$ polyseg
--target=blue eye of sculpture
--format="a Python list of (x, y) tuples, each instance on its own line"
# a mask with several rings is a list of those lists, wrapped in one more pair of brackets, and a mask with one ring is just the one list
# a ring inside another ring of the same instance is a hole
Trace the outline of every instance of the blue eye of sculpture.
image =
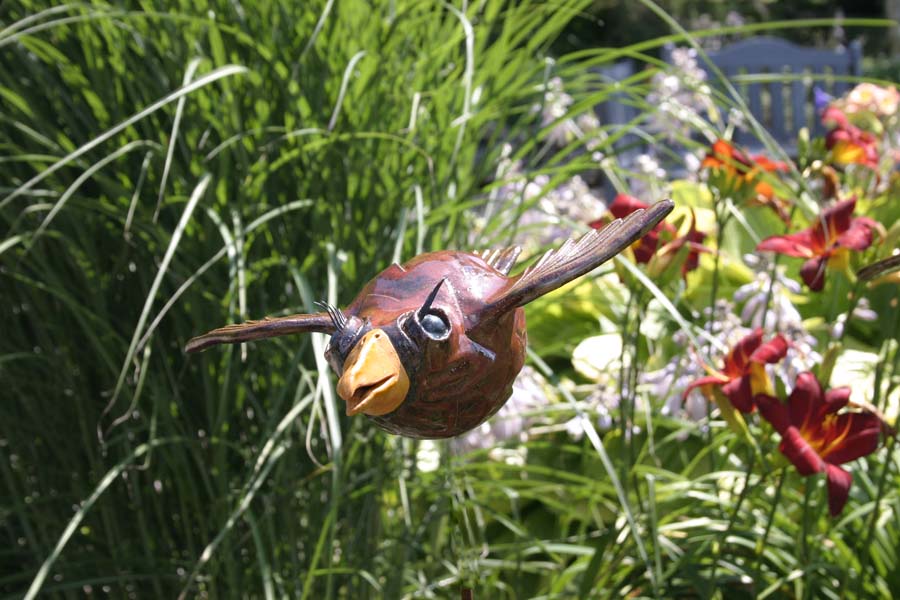
[(444, 338), (449, 331), (450, 326), (440, 315), (433, 313), (426, 313), (421, 319), (421, 325), (425, 332), (434, 338)]

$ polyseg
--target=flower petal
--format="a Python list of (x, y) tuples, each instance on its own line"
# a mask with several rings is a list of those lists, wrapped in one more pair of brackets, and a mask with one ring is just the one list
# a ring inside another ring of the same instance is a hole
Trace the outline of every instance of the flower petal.
[(873, 236), (873, 229), (878, 227), (876, 222), (871, 219), (864, 217), (859, 217), (852, 220), (848, 229), (839, 236), (837, 242), (840, 246), (850, 248), (856, 250), (864, 250), (872, 244)]
[(751, 355), (748, 359), (752, 362), (773, 364), (783, 359), (786, 355), (788, 347), (788, 342), (781, 334), (777, 334), (774, 338), (758, 347)]
[(800, 275), (803, 280), (812, 291), (820, 291), (823, 289), (825, 280), (825, 269), (827, 261), (825, 256), (819, 256), (805, 261), (800, 270)]
[(721, 387), (722, 391), (728, 398), (735, 408), (744, 413), (752, 412), (754, 408), (752, 390), (751, 379), (748, 375), (733, 379)]
[(840, 128), (844, 128), (849, 126), (849, 121), (845, 114), (842, 111), (835, 107), (828, 107), (823, 112), (821, 119), (826, 126)]
[[(657, 251), (661, 243), (660, 235), (665, 234), (664, 242), (674, 237), (677, 232), (676, 228), (671, 224), (666, 222), (661, 222), (631, 246), (637, 263), (647, 264)], [(608, 208), (609, 212), (616, 218), (623, 218), (637, 210), (647, 208), (649, 205), (634, 197), (626, 194), (618, 194)], [(605, 225), (605, 219), (599, 219), (588, 224), (598, 230)]]
[(815, 256), (819, 253), (811, 228), (792, 234), (777, 236), (771, 236), (763, 240), (757, 245), (756, 250), (760, 252), (766, 251), (773, 252), (790, 256), (804, 258), (810, 258)]
[(732, 377), (736, 377), (744, 374), (751, 357), (758, 348), (762, 342), (763, 332), (762, 328), (757, 328), (737, 342), (725, 359), (724, 372)]
[(683, 394), (683, 399), (687, 398), (688, 394), (694, 389), (698, 387), (710, 385), (715, 385), (720, 386), (727, 382), (727, 378), (714, 375), (709, 375), (700, 378), (690, 383), (685, 390)]
[(608, 210), (617, 218), (622, 218), (639, 209), (647, 208), (649, 205), (634, 197), (626, 194), (618, 194), (610, 205)]
[(759, 394), (754, 397), (754, 401), (761, 415), (772, 424), (773, 428), (781, 434), (791, 426), (789, 410), (787, 406), (777, 398), (766, 394)]
[(829, 242), (833, 242), (844, 232), (848, 230), (851, 224), (852, 216), (855, 209), (856, 201), (855, 197), (834, 204), (823, 210), (819, 217), (820, 223), (824, 223), (829, 233)]
[(849, 491), (852, 481), (852, 475), (845, 470), (837, 466), (828, 464), (826, 466), (829, 508), (830, 514), (834, 517), (841, 513), (849, 497)]
[(792, 425), (805, 429), (809, 423), (819, 424), (825, 415), (821, 386), (816, 377), (810, 372), (803, 372), (798, 375), (795, 386), (790, 395), (788, 402)]
[(835, 424), (841, 436), (833, 441), (833, 446), (823, 452), (822, 457), (826, 462), (833, 464), (842, 464), (873, 453), (878, 448), (881, 426), (880, 421), (875, 415), (866, 413), (846, 413), (839, 416)]
[(780, 161), (774, 161), (763, 155), (755, 155), (751, 158), (758, 167), (767, 172), (781, 171), (784, 172), (788, 171), (790, 167), (787, 163)]
[(796, 427), (790, 425), (782, 434), (782, 439), (779, 449), (795, 466), (800, 474), (806, 476), (825, 470), (826, 464), (802, 436)]
[(851, 387), (839, 387), (830, 390), (825, 393), (824, 401), (827, 407), (826, 413), (835, 413), (848, 404), (851, 393)]
[(825, 138), (826, 146), (831, 152), (832, 158), (835, 163), (843, 165), (852, 164), (860, 164), (873, 169), (878, 169), (878, 139), (872, 134), (847, 123), (843, 123), (828, 133)]
[(829, 105), (834, 99), (833, 97), (818, 86), (813, 86), (813, 93), (814, 103), (817, 114), (822, 115)]

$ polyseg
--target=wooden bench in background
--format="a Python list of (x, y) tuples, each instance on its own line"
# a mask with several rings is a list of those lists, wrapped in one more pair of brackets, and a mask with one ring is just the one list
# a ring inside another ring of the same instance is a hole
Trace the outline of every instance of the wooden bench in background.
[[(708, 54), (711, 61), (735, 87), (747, 104), (754, 117), (789, 154), (793, 154), (799, 129), (807, 127), (812, 135), (824, 135), (824, 129), (815, 111), (813, 93), (814, 85), (837, 97), (855, 85), (849, 78), (858, 77), (862, 75), (862, 44), (858, 39), (844, 49), (832, 50), (803, 47), (782, 39), (764, 36), (747, 39)], [(763, 146), (753, 131), (748, 129), (736, 132), (734, 140), (737, 144), (753, 149)], [(708, 72), (710, 84), (717, 89), (722, 89), (704, 61), (700, 59), (699, 64)], [(674, 46), (668, 44), (663, 51), (663, 59), (669, 63)]]

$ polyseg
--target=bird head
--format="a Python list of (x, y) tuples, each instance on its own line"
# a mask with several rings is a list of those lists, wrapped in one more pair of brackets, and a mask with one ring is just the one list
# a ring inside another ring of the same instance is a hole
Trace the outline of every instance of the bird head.
[(400, 315), (391, 321), (375, 326), (368, 320), (353, 316), (346, 318), (336, 309), (329, 310), (335, 323), (335, 329), (325, 354), (330, 365), (340, 377), (337, 387), (338, 395), (347, 403), (347, 415), (363, 414), (379, 416), (395, 411), (406, 399), (411, 389), (415, 389), (418, 376), (432, 364), (445, 364), (459, 344), (460, 333), (453, 323), (462, 323), (462, 314), (452, 300), (450, 290), (438, 298), (446, 279), (440, 279), (421, 305)]

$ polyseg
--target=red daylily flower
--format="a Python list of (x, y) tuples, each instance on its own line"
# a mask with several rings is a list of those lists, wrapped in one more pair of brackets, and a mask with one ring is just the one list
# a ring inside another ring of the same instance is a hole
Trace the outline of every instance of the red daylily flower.
[(708, 398), (713, 386), (718, 386), (734, 407), (745, 414), (754, 410), (754, 395), (771, 391), (771, 384), (765, 370), (765, 364), (776, 363), (786, 356), (788, 345), (787, 341), (780, 333), (766, 343), (762, 342), (763, 330), (758, 328), (740, 340), (725, 358), (722, 370), (693, 381), (683, 393), (685, 399), (690, 391), (699, 386)]
[(822, 113), (822, 123), (832, 128), (826, 136), (826, 146), (831, 152), (833, 162), (838, 165), (860, 164), (874, 170), (878, 168), (878, 148), (876, 136), (863, 130), (851, 124), (845, 113), (835, 106), (830, 106)]
[[(688, 272), (697, 268), (699, 260), (699, 253), (710, 251), (701, 244), (707, 235), (697, 230), (692, 215), (692, 221), (690, 229), (684, 236), (676, 237), (678, 232), (676, 227), (665, 221), (661, 222), (647, 234), (631, 246), (637, 263), (647, 264), (655, 255), (676, 254), (686, 243), (690, 249), (688, 256), (681, 268), (683, 277)], [(622, 218), (640, 209), (648, 208), (649, 204), (627, 194), (618, 194), (609, 207), (609, 211), (616, 218)], [(600, 228), (604, 226), (604, 221), (600, 219), (588, 224), (594, 228)]]
[(724, 172), (728, 178), (737, 177), (740, 186), (753, 186), (757, 203), (771, 206), (786, 221), (786, 211), (780, 199), (776, 198), (774, 190), (768, 182), (760, 178), (761, 173), (784, 172), (789, 170), (788, 164), (780, 161), (774, 161), (762, 155), (749, 156), (736, 148), (726, 140), (719, 139), (713, 145), (710, 151), (700, 165), (706, 168)]
[(826, 136), (826, 146), (831, 152), (833, 162), (838, 165), (859, 164), (877, 171), (879, 159), (877, 138), (872, 134), (847, 123), (846, 127), (841, 127), (831, 130)]
[[(671, 224), (663, 220), (632, 246), (636, 261), (640, 263), (648, 263), (660, 246), (660, 234), (666, 239), (673, 239), (678, 230)], [(609, 207), (609, 212), (616, 218), (623, 218), (640, 209), (648, 209), (649, 205), (634, 197), (626, 194), (618, 194)], [(590, 223), (591, 227), (598, 229), (603, 227), (605, 223), (602, 219)]]
[(872, 244), (873, 237), (872, 230), (878, 228), (878, 224), (868, 217), (852, 217), (855, 207), (856, 199), (852, 198), (834, 204), (822, 212), (816, 222), (809, 228), (793, 234), (765, 238), (757, 247), (757, 251), (769, 251), (807, 259), (800, 271), (801, 276), (812, 291), (820, 291), (824, 286), (824, 274), (826, 266), (845, 266), (849, 250), (864, 250)]
[(702, 252), (709, 252), (711, 251), (702, 244), (707, 234), (696, 229), (696, 219), (692, 211), (691, 218), (692, 218), (690, 227), (687, 233), (683, 236), (678, 238), (668, 245), (673, 253), (677, 252), (686, 244), (690, 249), (687, 257), (681, 267), (683, 278), (689, 272), (698, 268), (699, 262), (699, 254)]
[(762, 416), (771, 423), (782, 438), (779, 449), (794, 465), (802, 476), (807, 476), (820, 472), (826, 472), (830, 513), (834, 517), (841, 512), (848, 498), (853, 476), (839, 465), (872, 453), (877, 449), (882, 423), (875, 414), (850, 412), (836, 414), (849, 402), (850, 388), (837, 388), (824, 393), (820, 384), (812, 373), (806, 372), (800, 374), (786, 404), (771, 396), (763, 394), (754, 398)]

